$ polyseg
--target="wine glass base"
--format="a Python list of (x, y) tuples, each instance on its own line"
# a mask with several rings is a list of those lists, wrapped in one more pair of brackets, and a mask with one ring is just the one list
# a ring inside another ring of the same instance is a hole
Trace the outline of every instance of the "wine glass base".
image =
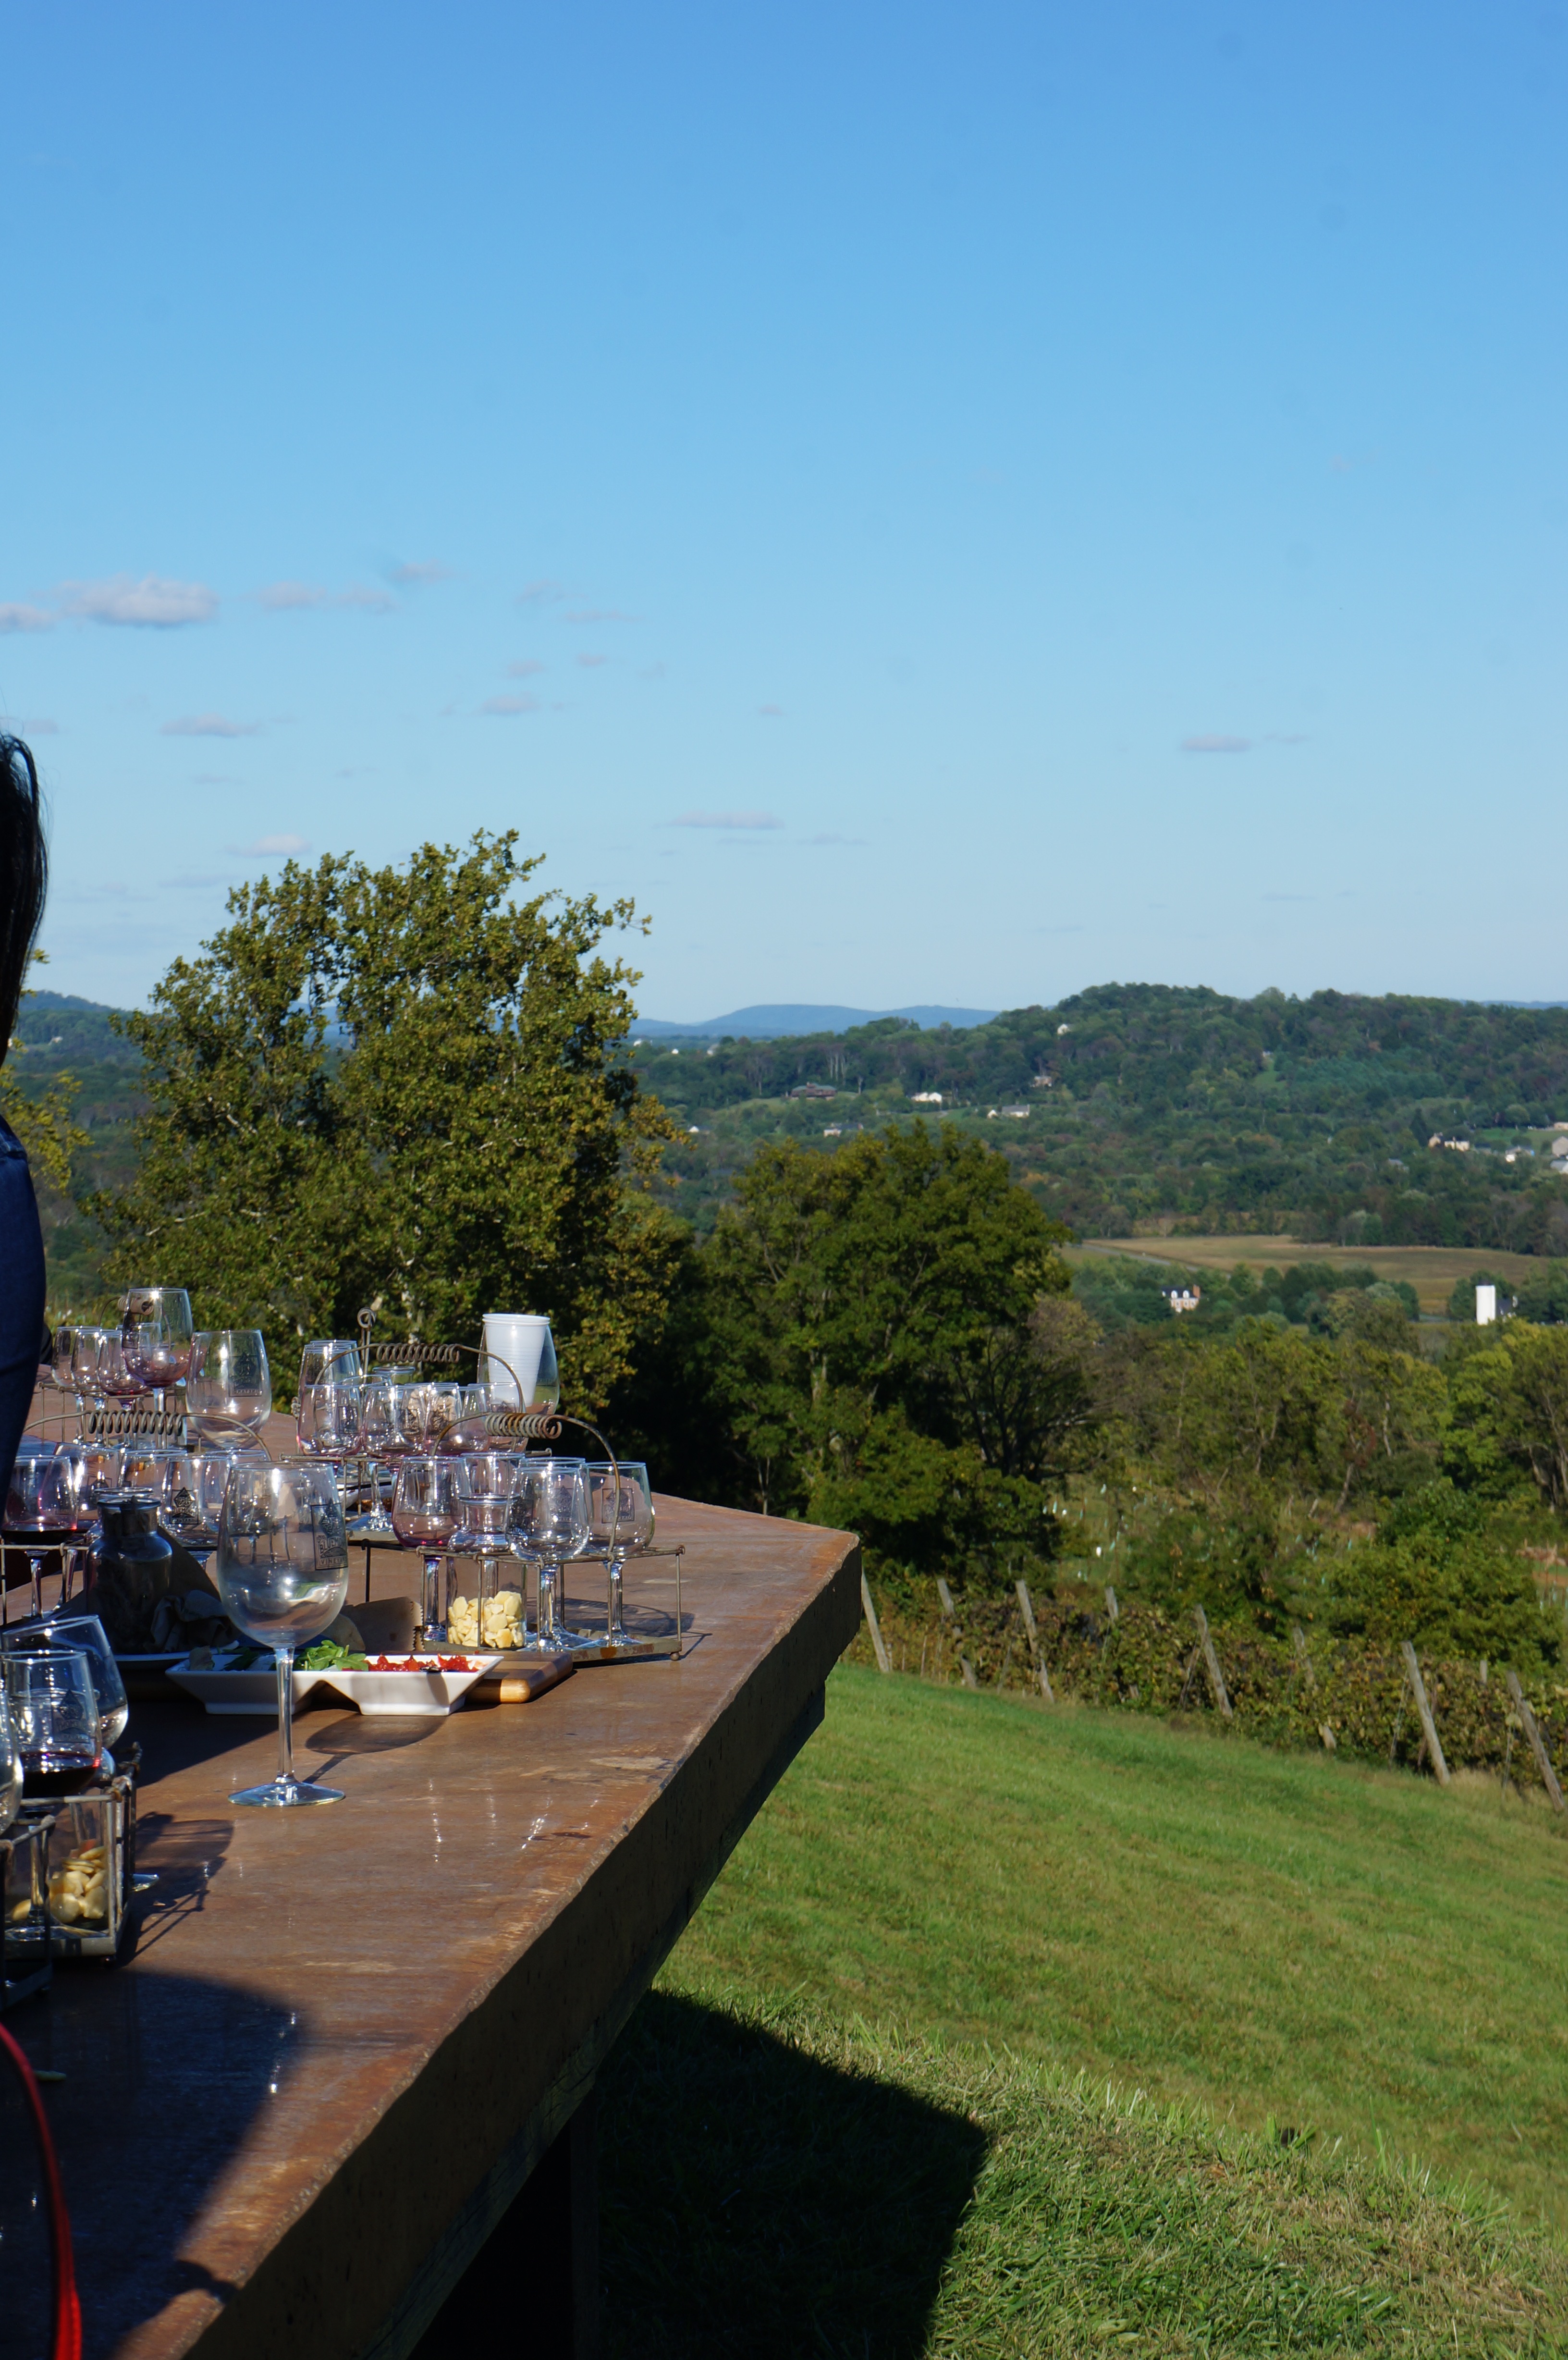
[(396, 1543), (396, 1531), (390, 1515), (384, 1509), (357, 1514), (345, 1522), (344, 1529), (346, 1539), (357, 1542), (369, 1538), (385, 1538), (391, 1543)]
[(290, 1808), (332, 1803), (344, 1798), (344, 1791), (309, 1782), (292, 1782), (287, 1785), (275, 1778), (265, 1785), (230, 1794), (228, 1800), (234, 1806), (264, 1808)]

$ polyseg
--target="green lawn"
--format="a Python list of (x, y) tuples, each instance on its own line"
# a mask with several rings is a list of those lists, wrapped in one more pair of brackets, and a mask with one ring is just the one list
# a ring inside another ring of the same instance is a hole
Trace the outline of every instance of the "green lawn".
[[(607, 2079), (604, 2115), (609, 2349), (616, 2353), (1063, 2354), (1116, 2346), (1153, 2353), (1554, 2351), (1568, 2303), (1562, 2228), (1568, 2097), (1568, 1845), (1549, 1815), (1478, 1781), (1443, 1795), (1424, 1782), (1081, 1710), (1052, 1711), (844, 1668), (830, 1682), (827, 1717), (698, 1913)], [(1469, 2174), (1469, 2196), (1432, 2192)]]

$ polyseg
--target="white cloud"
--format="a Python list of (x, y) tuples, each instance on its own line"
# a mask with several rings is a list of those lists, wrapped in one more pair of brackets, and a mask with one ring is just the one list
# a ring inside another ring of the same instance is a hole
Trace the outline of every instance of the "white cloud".
[(1224, 735), (1198, 735), (1181, 741), (1181, 751), (1195, 754), (1239, 754), (1250, 749), (1253, 741), (1248, 738)]
[(523, 605), (553, 602), (566, 595), (564, 585), (552, 579), (539, 579), (528, 585), (517, 594), (516, 604)]
[(58, 723), (51, 718), (40, 716), (20, 718), (14, 723), (0, 719), (0, 728), (5, 728), (27, 739), (42, 737), (50, 737), (60, 734)]
[(162, 725), (160, 735), (180, 737), (203, 737), (234, 738), (259, 734), (261, 725), (238, 723), (218, 714), (211, 713), (176, 718)]
[(284, 580), (266, 586), (255, 594), (257, 603), (269, 611), (278, 612), (319, 607), (328, 603), (329, 595), (325, 589), (296, 581)]
[(479, 709), (483, 715), (497, 717), (510, 717), (539, 710), (538, 699), (526, 695), (512, 696), (497, 696), (485, 701)]
[(583, 652), (577, 654), (574, 660), (578, 665), (583, 668), (598, 668), (605, 664), (608, 661), (607, 657), (601, 653)]
[(309, 851), (310, 847), (308, 840), (298, 835), (290, 833), (279, 833), (260, 836), (252, 843), (237, 849), (246, 857), (292, 856)]
[(68, 582), (60, 586), (66, 594), (62, 611), (73, 617), (111, 625), (166, 628), (206, 622), (215, 618), (219, 605), (218, 595), (205, 584), (180, 582), (149, 574), (136, 582), (126, 574), (92, 583)]
[(540, 661), (524, 659), (508, 663), (506, 669), (509, 677), (528, 677), (542, 673), (547, 668)]
[(635, 616), (615, 609), (586, 609), (567, 612), (566, 619), (574, 624), (580, 625), (604, 622), (632, 622), (637, 619)]
[(32, 632), (44, 630), (53, 628), (56, 617), (46, 611), (27, 604), (0, 604), (0, 633)]
[(431, 584), (452, 578), (452, 570), (437, 560), (420, 562), (406, 562), (388, 568), (387, 578), (397, 585)]
[(835, 832), (820, 832), (805, 841), (809, 846), (815, 847), (865, 846), (867, 839), (851, 837)]
[(783, 717), (783, 708), (774, 704), (764, 704), (757, 708), (759, 716), (763, 717)]
[(667, 824), (680, 827), (711, 829), (759, 831), (782, 828), (783, 823), (770, 814), (760, 812), (737, 812), (734, 813), (688, 813)]
[(320, 586), (286, 579), (266, 586), (255, 594), (256, 602), (269, 612), (278, 612), (335, 608), (383, 613), (396, 611), (397, 602), (384, 591), (356, 584), (337, 594)]

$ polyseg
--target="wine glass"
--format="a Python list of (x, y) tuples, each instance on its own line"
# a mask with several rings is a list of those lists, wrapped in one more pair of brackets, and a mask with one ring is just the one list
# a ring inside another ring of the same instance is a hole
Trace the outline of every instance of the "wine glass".
[(69, 1392), (79, 1390), (73, 1366), (73, 1353), (79, 1328), (73, 1323), (60, 1323), (54, 1328), (51, 1342), (51, 1364), (56, 1384), (60, 1390)]
[(9, 1477), (4, 1513), (3, 1531), (6, 1539), (15, 1539), (25, 1546), (30, 1572), (30, 1614), (37, 1616), (41, 1611), (41, 1568), (43, 1556), (51, 1544), (40, 1539), (49, 1471), (60, 1446), (39, 1437), (23, 1436)]
[(566, 1653), (579, 1642), (560, 1622), (560, 1569), (562, 1563), (580, 1552), (590, 1540), (591, 1528), (586, 1465), (582, 1459), (557, 1457), (526, 1458), (520, 1463), (514, 1522), (518, 1554), (538, 1559), (537, 1645), (545, 1652)]
[(96, 1357), (95, 1380), (98, 1392), (121, 1402), (136, 1399), (149, 1390), (128, 1356), (123, 1329), (101, 1329)]
[(74, 1563), (80, 1554), (80, 1546), (93, 1531), (98, 1518), (92, 1483), (95, 1455), (82, 1442), (72, 1441), (57, 1446), (40, 1483), (37, 1502), (40, 1530), (49, 1534), (62, 1558), (60, 1605), (69, 1599), (72, 1586)]
[(630, 1636), (624, 1625), (623, 1568), (626, 1558), (645, 1552), (651, 1545), (654, 1529), (653, 1499), (646, 1465), (641, 1462), (587, 1462), (586, 1466), (591, 1530), (594, 1548), (603, 1550), (607, 1568), (608, 1592), (605, 1636), (610, 1643), (626, 1642)]
[(40, 1654), (16, 1654), (7, 1650), (0, 1658), (12, 1724), (23, 1771), (25, 1786), (37, 1797), (61, 1797), (80, 1791), (99, 1767), (103, 1753), (101, 1716), (86, 1655), (79, 1651), (52, 1650)]
[(419, 1454), (403, 1456), (397, 1470), (391, 1512), (392, 1528), (402, 1547), (424, 1550), (421, 1614), (422, 1634), (426, 1642), (445, 1640), (448, 1634), (441, 1608), (440, 1581), (442, 1553), (457, 1527), (458, 1506), (455, 1460)]
[(451, 1553), (480, 1560), (474, 1598), (455, 1593), (456, 1575), (449, 1586), (448, 1636), (454, 1644), (521, 1645), (527, 1620), (520, 1590), (503, 1599), (498, 1587), (498, 1560), (513, 1557), (513, 1520), (524, 1461), (514, 1452), (480, 1452), (444, 1461), (454, 1470), (454, 1496), (457, 1522), (450, 1541)]
[(186, 1385), (188, 1405), (200, 1431), (221, 1440), (238, 1424), (256, 1431), (271, 1411), (271, 1382), (263, 1337), (259, 1330), (196, 1331)]
[(76, 1391), (82, 1395), (101, 1402), (102, 1393), (98, 1374), (98, 1357), (107, 1331), (96, 1325), (81, 1325), (72, 1329), (71, 1376)]
[(184, 1380), (190, 1369), (193, 1334), (189, 1294), (182, 1288), (146, 1287), (130, 1289), (121, 1302), (121, 1338), (126, 1366), (142, 1380), (146, 1387), (158, 1393)]
[(442, 1435), (462, 1417), (463, 1387), (460, 1382), (439, 1381), (422, 1384), (414, 1389), (418, 1396), (420, 1444), (428, 1450), (438, 1445)]
[(0, 1837), (4, 1834), (16, 1818), (21, 1803), (23, 1787), (23, 1772), (13, 1732), (4, 1683), (0, 1680)]
[(360, 1447), (363, 1406), (362, 1391), (357, 1380), (329, 1379), (313, 1382), (301, 1390), (296, 1407), (296, 1430), (299, 1450), (308, 1456), (340, 1461), (354, 1455)]
[(302, 1349), (297, 1389), (297, 1398), (310, 1385), (329, 1381), (359, 1382), (363, 1376), (358, 1343), (353, 1339), (331, 1338), (308, 1341)]
[(225, 1612), (244, 1635), (274, 1652), (277, 1669), (279, 1751), (278, 1776), (270, 1783), (230, 1795), (234, 1805), (287, 1808), (342, 1800), (342, 1790), (295, 1779), (292, 1758), (292, 1673), (295, 1649), (327, 1630), (343, 1610), (347, 1592), (348, 1563), (343, 1513), (332, 1471), (327, 1466), (234, 1464), (230, 1472), (222, 1506), (213, 1570)]
[(53, 1615), (38, 1622), (16, 1625), (0, 1634), (0, 1655), (79, 1654), (86, 1658), (100, 1718), (102, 1743), (106, 1749), (118, 1743), (128, 1722), (128, 1701), (120, 1671), (103, 1624), (95, 1615)]

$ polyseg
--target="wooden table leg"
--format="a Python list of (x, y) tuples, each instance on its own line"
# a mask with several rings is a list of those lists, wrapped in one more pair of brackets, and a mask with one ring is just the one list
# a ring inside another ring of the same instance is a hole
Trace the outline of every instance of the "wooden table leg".
[(596, 2094), (591, 2090), (545, 2155), (409, 2356), (409, 2360), (473, 2360), (476, 2353), (495, 2360), (595, 2360), (599, 2348), (599, 2226), (596, 2141)]

